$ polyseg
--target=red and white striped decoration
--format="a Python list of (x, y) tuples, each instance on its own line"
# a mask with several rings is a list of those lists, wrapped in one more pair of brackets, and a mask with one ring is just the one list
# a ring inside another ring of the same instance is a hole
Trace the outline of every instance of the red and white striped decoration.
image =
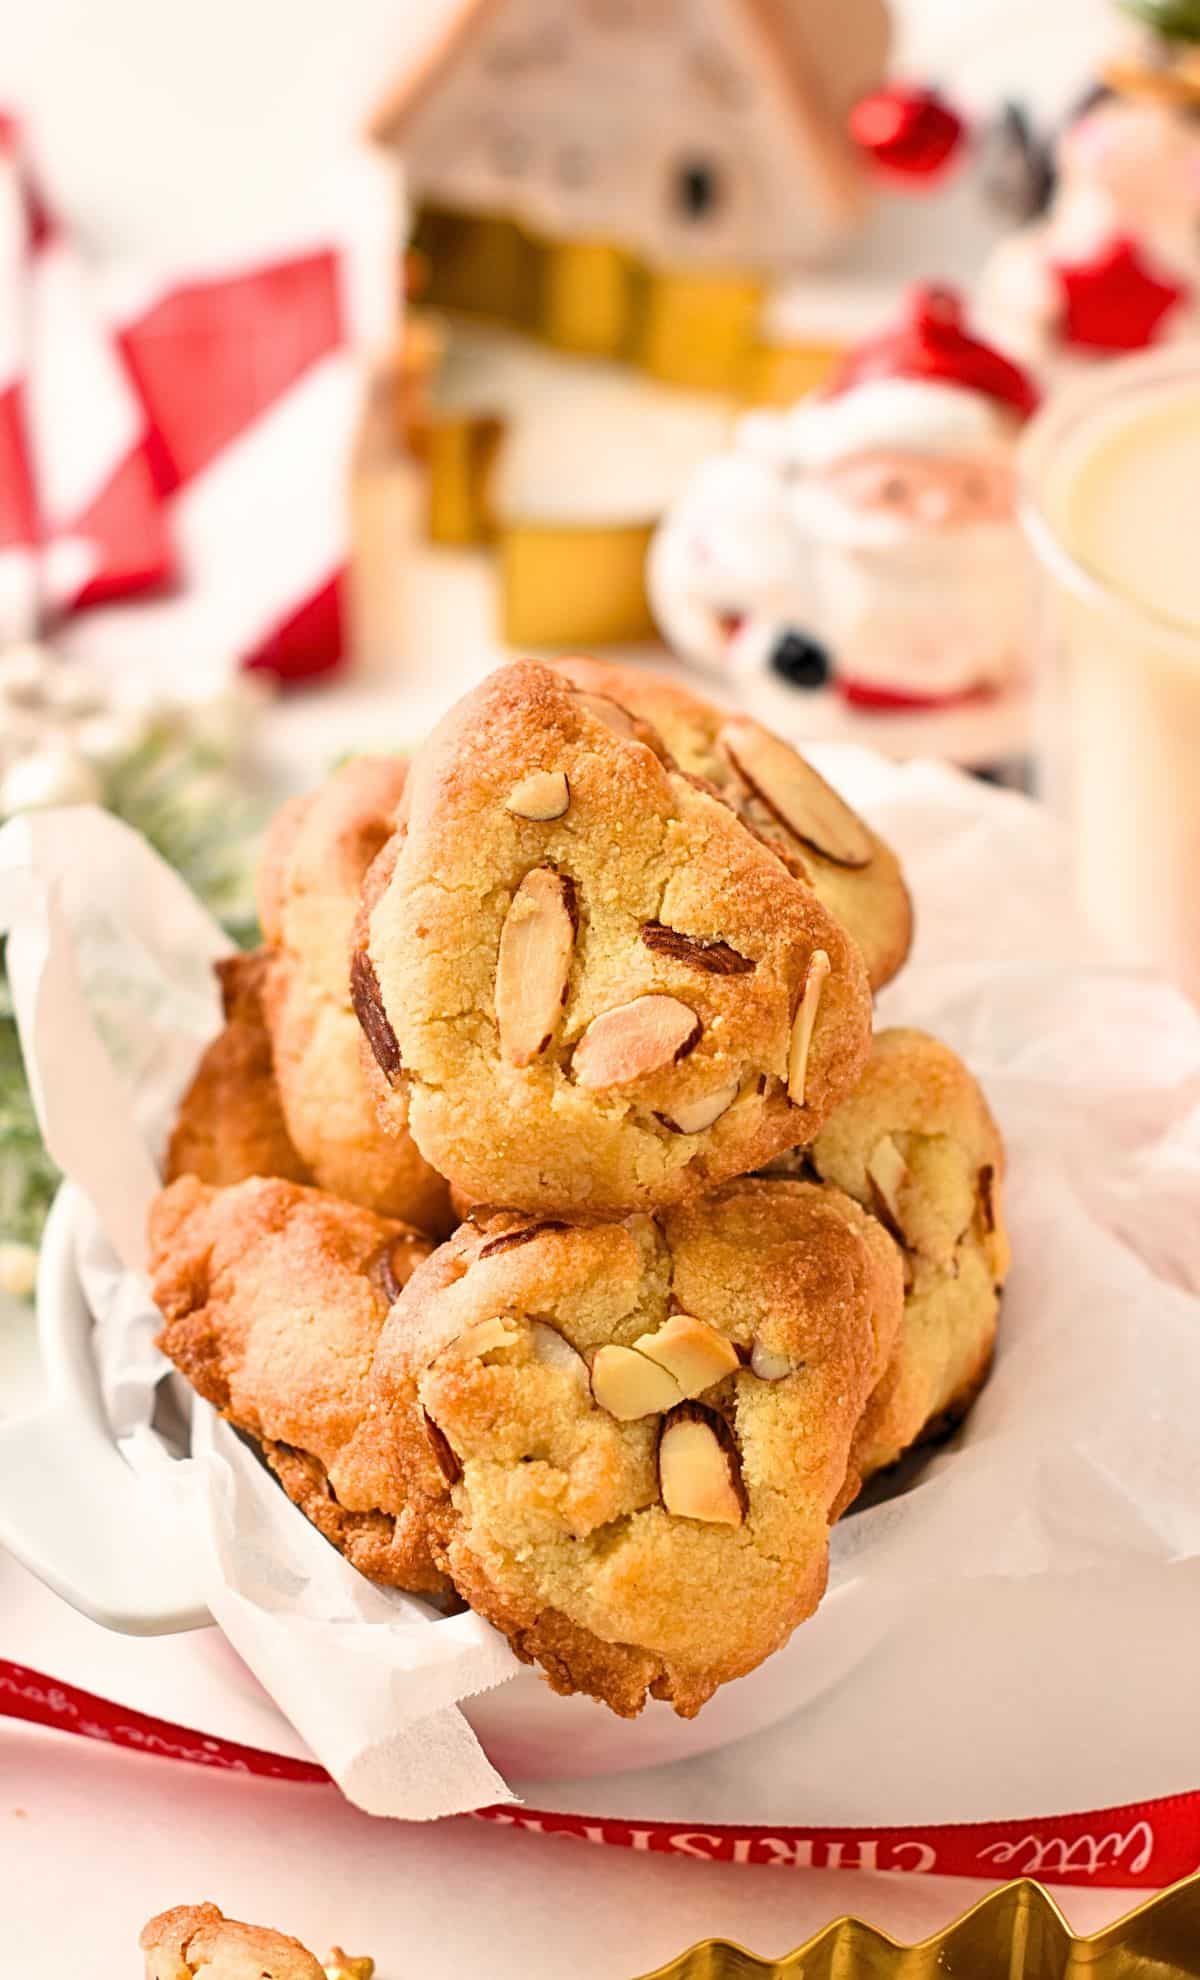
[(0, 632), (25, 637), (86, 605), (161, 585), (171, 576), (172, 556), (167, 523), (150, 468), (147, 417), (100, 314), (80, 257), (38, 188), (21, 128), (13, 118), (0, 117), (0, 540), (5, 565), (0, 585)]
[(342, 592), (348, 549), (349, 453), (359, 401), (360, 367), (346, 328), (340, 255), (333, 247), (314, 247), (265, 264), (214, 273), (182, 283), (144, 284), (119, 296), (114, 319), (123, 355), (149, 420), (153, 465), (185, 581), (174, 595), (154, 603), (92, 616), (70, 643), (87, 652), (153, 660), (156, 651), (182, 663), (228, 655), (291, 680), (324, 673), (343, 655)]
[(67, 232), (38, 191), (20, 125), (0, 114), (0, 642), (49, 630), (70, 651), (175, 669), (232, 657), (292, 680), (327, 672), (343, 658), (342, 593), (348, 546), (347, 474), (359, 398), (359, 366), (342, 301), (343, 255), (331, 241), (215, 273), (142, 279), (100, 299)]
[(0, 643), (30, 635), (36, 623), (39, 597), (38, 560), (40, 528), (28, 442), (24, 362), (26, 345), (25, 298), (26, 231), (25, 212), (15, 157), (15, 131), (10, 122), (0, 117)]

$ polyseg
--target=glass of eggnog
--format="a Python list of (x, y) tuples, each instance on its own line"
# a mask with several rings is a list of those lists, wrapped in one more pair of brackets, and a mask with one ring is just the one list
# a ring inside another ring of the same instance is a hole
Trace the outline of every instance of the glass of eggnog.
[(1200, 1000), (1200, 343), (1097, 365), (1052, 396), (1026, 432), (1021, 461), (1023, 521), (1043, 574), (1039, 758), (1043, 793), (1071, 825), (1081, 906), (1116, 956), (1161, 966)]

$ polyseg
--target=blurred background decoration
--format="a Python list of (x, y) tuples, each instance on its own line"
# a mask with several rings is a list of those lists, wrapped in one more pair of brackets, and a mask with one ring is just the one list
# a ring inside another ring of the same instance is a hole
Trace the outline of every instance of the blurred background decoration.
[(849, 708), (881, 711), (933, 711), (1000, 694), (1027, 671), (1031, 608), (1030, 561), (1017, 515), (1015, 457), (1021, 430), (1039, 402), (1038, 388), (1027, 371), (970, 332), (962, 297), (945, 287), (916, 286), (876, 333), (843, 354), (823, 387), (784, 412), (759, 412), (738, 423), (733, 450), (704, 464), (655, 533), (648, 568), (651, 597), (664, 636), (675, 651), (719, 672), (768, 665), (799, 689), (831, 686)]
[(216, 653), (292, 681), (336, 667), (344, 652), (341, 582), (347, 554), (346, 463), (359, 400), (338, 246), (332, 243), (282, 249), (233, 268), (139, 273), (110, 292), (83, 258), (36, 171), (27, 130), (12, 116), (0, 120), (0, 634), (16, 640), (69, 624), (80, 647), (101, 657), (170, 650), (175, 668), (205, 663)]
[[(770, 724), (1023, 776), (1031, 737), (1024, 654), (954, 676), (954, 692), (923, 693), (899, 677), (856, 696), (839, 616), (819, 604), (832, 555), (799, 497), (796, 462), (763, 435), (793, 431), (806, 401), (888, 326), (914, 280), (956, 288), (967, 328), (1022, 363), (1043, 388), (1122, 351), (1195, 335), (1200, 267), (1200, 7), (1197, 0), (985, 0), (578, 0), (359, 0), (351, 22), (325, 0), (214, 0), (202, 19), (141, 0), (44, 0), (7, 39), (0, 74), (0, 811), (91, 797), (141, 824), (223, 918), (239, 928), (247, 795), (295, 787), (365, 739), (402, 746), (507, 648), (608, 645), (661, 664), (715, 667)], [(6, 1022), (0, 1017), (0, 1242), (35, 1239), (49, 1188)], [(237, 679), (319, 690), (270, 699)]]
[[(792, 397), (824, 375), (831, 353), (826, 331), (780, 339), (770, 333), (770, 299), (792, 272), (836, 250), (866, 214), (877, 155), (893, 175), (926, 179), (952, 158), (962, 123), (929, 93), (885, 89), (891, 22), (884, 0), (790, 7), (730, 0), (705, 8), (587, 0), (568, 15), (543, 0), (463, 1), (445, 11), (440, 36), (405, 65), (371, 119), (370, 137), (402, 162), (408, 200), (412, 313), (396, 371), (399, 439), (426, 456), (429, 536), (441, 544), (497, 544), (501, 634), (510, 644), (548, 647), (644, 640), (652, 631), (642, 569), (654, 522), (727, 425), (730, 404)], [(436, 363), (437, 410), (414, 425), (411, 400), (412, 338)], [(430, 308), (450, 330), (434, 341), (426, 328)], [(603, 454), (588, 442), (602, 428)]]
[[(765, 517), (744, 465), (724, 463), (735, 418), (747, 405), (788, 406), (830, 378), (849, 350), (880, 326), (906, 277), (956, 278), (982, 335), (1048, 381), (1065, 366), (1193, 333), (1198, 190), (1194, 47), (1188, 0), (1166, 11), (1153, 0), (1055, 13), (1071, 61), (1036, 62), (1047, 27), (1005, 12), (1004, 43), (1031, 51), (1016, 96), (1001, 53), (988, 42), (987, 89), (953, 62), (949, 23), (937, 22), (939, 58), (919, 82), (921, 38), (938, 6), (782, 6), (759, 0), (636, 8), (601, 0), (565, 18), (543, 0), (455, 1), (400, 68), (369, 121), (370, 138), (401, 167), (405, 310), (393, 360), (393, 439), (421, 471), (408, 493), (415, 536), (448, 550), (496, 553), (492, 599), (499, 643), (523, 648), (646, 643), (657, 629), (675, 647), (671, 623), (652, 610), (656, 524), (702, 510), (716, 565), (697, 579), (718, 611), (748, 659), (738, 566)], [(783, 680), (817, 690), (839, 669), (803, 616), (767, 647)], [(789, 590), (814, 588), (814, 546), (793, 530)], [(784, 585), (782, 531), (768, 523), (753, 555)], [(975, 746), (946, 729), (933, 748), (980, 761)], [(735, 481), (751, 512), (719, 508)]]
[(983, 270), (977, 301), (981, 318), (1000, 339), (1051, 378), (1102, 358), (1196, 337), (1200, 330), (1200, 9), (1195, 0), (1124, 0), (1124, 28), (1115, 22), (1111, 49), (1098, 65), (1096, 76), (1045, 153), (1044, 190), (1029, 224), (997, 247)]
[[(1003, 229), (1047, 206), (1062, 160), (1056, 138), (1118, 37), (1111, 0), (1067, 0), (1051, 14), (1026, 0), (968, 19), (947, 0), (646, 0), (584, 0), (568, 13), (542, 0), (440, 0), (423, 8), (363, 0), (350, 33), (324, 0), (217, 6), (209, 28), (164, 19), (144, 0), (109, 0), (102, 26), (83, 0), (48, 0), (7, 50), (0, 86), (7, 195), (0, 204), (0, 388), (5, 446), (0, 538), (0, 614), (9, 637), (51, 630), (61, 645), (116, 667), (190, 667), (219, 654), (297, 681), (333, 672), (351, 656), (389, 677), (419, 668), (430, 625), (453, 625), (464, 648), (652, 641), (644, 565), (653, 528), (747, 405), (792, 403), (880, 321), (912, 277), (973, 283)], [(1145, 0), (1139, 47), (1165, 45), (1161, 7)], [(1174, 57), (1166, 115), (1175, 116), (1191, 75)], [(1191, 32), (1176, 0), (1169, 31)]]

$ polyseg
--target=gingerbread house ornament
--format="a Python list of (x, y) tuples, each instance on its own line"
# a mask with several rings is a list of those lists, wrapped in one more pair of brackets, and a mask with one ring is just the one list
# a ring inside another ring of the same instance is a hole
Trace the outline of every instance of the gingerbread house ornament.
[[(650, 629), (640, 570), (653, 525), (689, 473), (727, 431), (731, 405), (756, 399), (778, 354), (765, 349), (762, 327), (772, 288), (839, 242), (869, 203), (872, 159), (850, 132), (850, 110), (884, 83), (890, 35), (886, 0), (572, 0), (462, 0), (377, 107), (370, 133), (402, 166), (419, 305), (442, 312), (450, 328), (426, 443), (435, 485), (433, 514), (453, 519), (442, 540), (496, 539), (508, 580), (502, 610), (509, 641), (529, 644), (644, 635)], [(529, 488), (530, 455), (551, 466), (549, 440), (511, 444), (532, 406), (535, 418), (552, 418), (556, 488)], [(606, 598), (603, 623), (579, 624), (569, 600)], [(584, 418), (577, 448), (564, 439), (564, 406), (573, 394)], [(604, 431), (605, 486), (593, 476), (595, 431)], [(588, 426), (585, 396), (596, 387), (603, 413)], [(550, 361), (577, 366), (567, 384), (547, 371)]]
[(888, 18), (882, 0), (574, 0), (465, 0), (449, 18), (437, 43), (400, 80), (373, 119), (376, 141), (402, 149), (411, 197), (422, 207), (462, 215), (503, 217), (556, 241), (612, 244), (659, 268), (775, 269), (810, 259), (832, 243), (861, 209), (866, 175), (845, 127), (851, 108), (879, 81), (888, 51)]

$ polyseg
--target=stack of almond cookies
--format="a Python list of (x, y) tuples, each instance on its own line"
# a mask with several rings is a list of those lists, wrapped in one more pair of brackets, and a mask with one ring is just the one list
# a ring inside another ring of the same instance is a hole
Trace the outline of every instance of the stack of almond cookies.
[(872, 992), (899, 970), (911, 941), (911, 904), (894, 854), (788, 744), (651, 674), (573, 662), (504, 667), (451, 711), (413, 762), (359, 758), (276, 820), (259, 874), (264, 949), (221, 965), (227, 1019), (184, 1100), (150, 1234), (163, 1347), (200, 1393), (259, 1445), (290, 1497), (359, 1570), (397, 1588), (467, 1601), (561, 1692), (584, 1691), (628, 1717), (652, 1694), (686, 1716), (781, 1645), (821, 1601), (831, 1527), (868, 1477), (966, 1410), (988, 1372), (1007, 1251), (1001, 1212), (1002, 1146), (978, 1086), (950, 1050), (917, 1031), (872, 1032)]

